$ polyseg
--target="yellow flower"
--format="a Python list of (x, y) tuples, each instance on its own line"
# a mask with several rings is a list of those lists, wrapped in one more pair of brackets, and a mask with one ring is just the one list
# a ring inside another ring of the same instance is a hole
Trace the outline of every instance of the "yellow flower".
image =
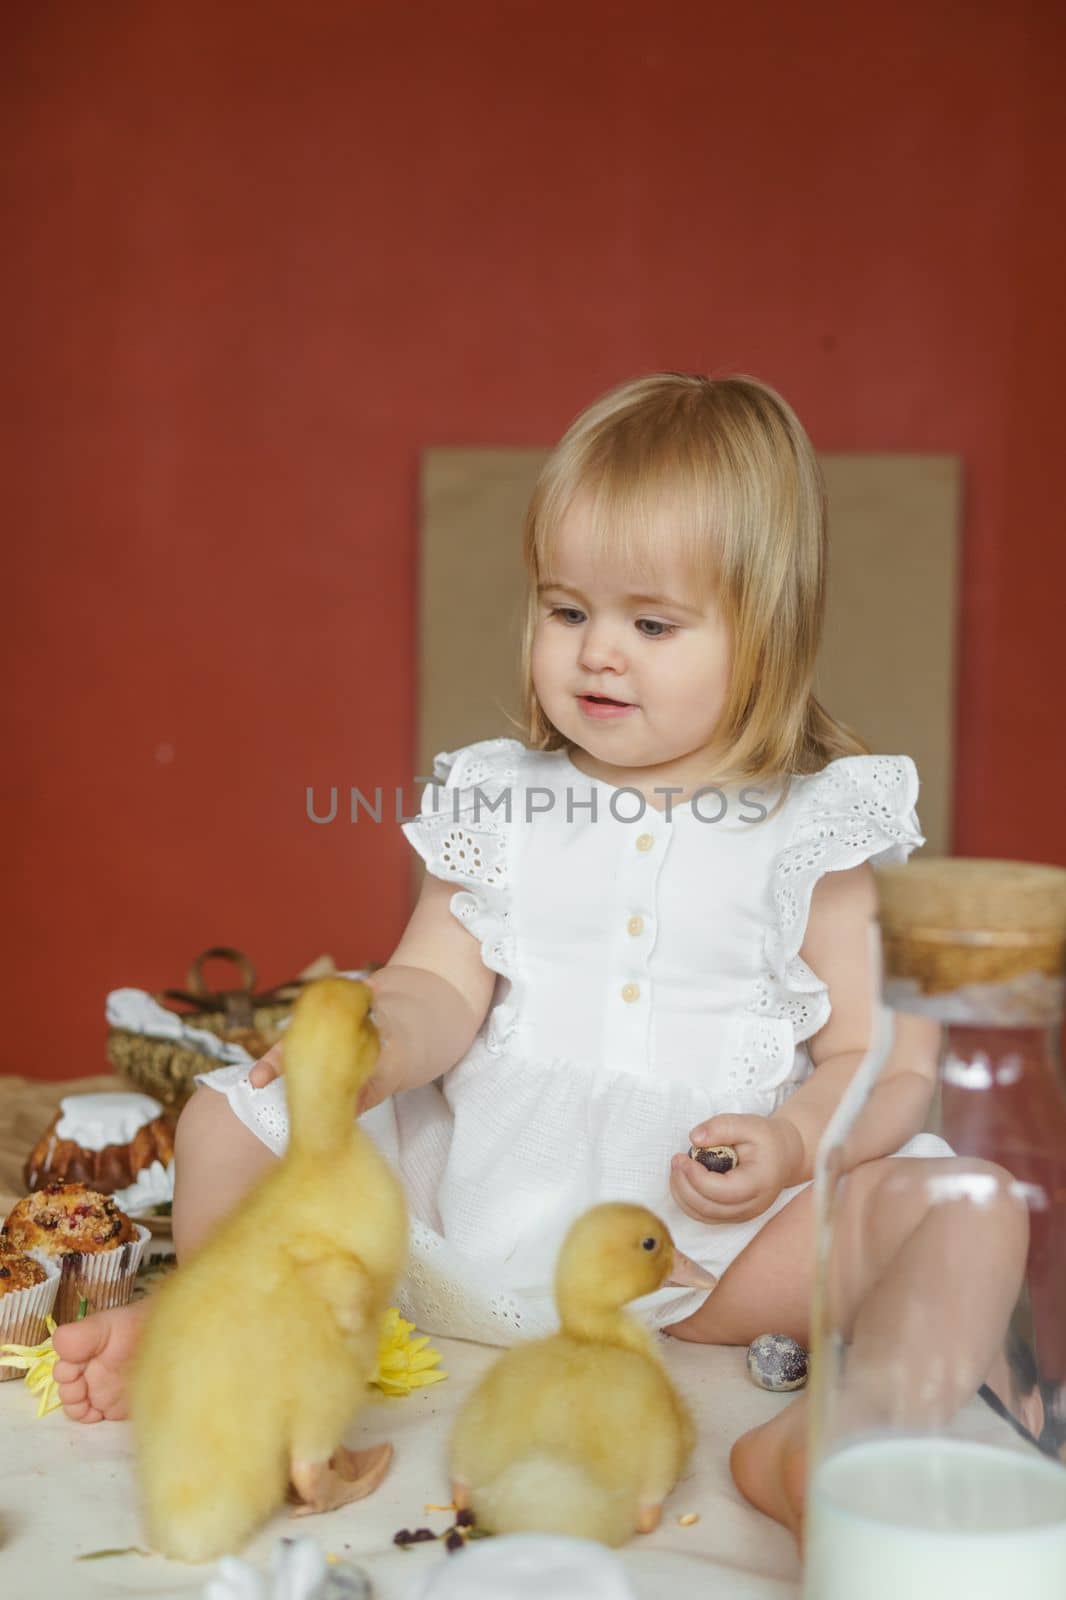
[(19, 1368), (26, 1372), (25, 1385), (30, 1392), (40, 1394), (37, 1416), (41, 1417), (61, 1407), (57, 1386), (52, 1375), (57, 1356), (51, 1337), (57, 1325), (50, 1315), (46, 1318), (49, 1335), (48, 1339), (34, 1346), (11, 1344), (0, 1345), (0, 1356), (4, 1364)]
[(440, 1352), (430, 1347), (428, 1336), (412, 1337), (416, 1326), (402, 1318), (397, 1308), (390, 1307), (382, 1321), (376, 1370), (369, 1381), (387, 1395), (407, 1395), (415, 1388), (439, 1382), (448, 1375), (437, 1367), (441, 1359)]

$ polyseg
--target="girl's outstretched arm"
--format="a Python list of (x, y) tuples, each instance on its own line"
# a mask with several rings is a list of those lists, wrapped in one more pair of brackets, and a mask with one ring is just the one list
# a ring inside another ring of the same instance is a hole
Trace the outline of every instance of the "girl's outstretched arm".
[[(390, 961), (367, 980), (375, 995), (372, 1016), (379, 1030), (381, 1049), (378, 1067), (363, 1096), (360, 1109), (365, 1110), (391, 1094), (432, 1081), (463, 1058), (487, 1015), (497, 976), (482, 962), (479, 943), (449, 911), (455, 887), (426, 873), (418, 903)], [(255, 1087), (263, 1087), (283, 1070), (283, 1039), (253, 1068), (249, 1078)]]
[(368, 979), (375, 996), (372, 1016), (378, 1027), (382, 1054), (362, 1109), (393, 1093), (432, 1081), (464, 1057), (484, 1021), (492, 1000), (497, 975), (482, 962), (479, 941), (450, 913), (450, 902), (456, 887), (426, 873), (417, 905), (398, 946), (387, 963)]

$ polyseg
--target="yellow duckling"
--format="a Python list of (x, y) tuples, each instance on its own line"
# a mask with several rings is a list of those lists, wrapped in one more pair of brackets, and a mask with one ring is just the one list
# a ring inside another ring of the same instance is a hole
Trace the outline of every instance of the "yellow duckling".
[(493, 1366), (459, 1413), (450, 1443), (452, 1490), (457, 1506), (473, 1508), (480, 1528), (496, 1532), (540, 1531), (594, 1538), (612, 1546), (623, 1543), (634, 1531), (651, 1532), (659, 1523), (662, 1505), (684, 1467), (694, 1441), (693, 1422), (655, 1353), (649, 1332), (621, 1309), (629, 1301), (658, 1289), (667, 1279), (712, 1288), (716, 1280), (675, 1251), (668, 1229), (652, 1212), (631, 1203), (608, 1203), (591, 1208), (576, 1221), (563, 1244), (556, 1268), (555, 1293), (561, 1332), (506, 1352)]
[(132, 1386), (132, 1416), (148, 1534), (154, 1548), (173, 1558), (200, 1563), (234, 1550), (283, 1501), (290, 1479), (305, 1512), (326, 1510), (371, 1493), (388, 1471), (391, 1445), (356, 1453), (339, 1447), (341, 1436), (361, 1405), (376, 1362), (382, 1317), (407, 1253), (407, 1216), (400, 1184), (354, 1118), (359, 1092), (377, 1064), (378, 1039), (369, 1017), (370, 990), (355, 981), (332, 979), (313, 984), (300, 998), (286, 1036), (285, 1061), (291, 1144), (281, 1162), (254, 1187), (243, 1203), (155, 1296), (136, 1358)]

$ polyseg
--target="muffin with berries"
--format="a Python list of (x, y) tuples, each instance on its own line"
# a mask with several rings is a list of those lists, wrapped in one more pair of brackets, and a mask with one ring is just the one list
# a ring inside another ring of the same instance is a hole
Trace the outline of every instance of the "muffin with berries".
[[(52, 1311), (59, 1282), (59, 1269), (53, 1264), (45, 1265), (22, 1251), (6, 1244), (0, 1234), (0, 1345), (9, 1343), (27, 1345), (37, 1344), (46, 1337), (46, 1318)], [(0, 1355), (0, 1382), (24, 1376), (23, 1369), (4, 1364)]]
[(135, 1275), (150, 1231), (132, 1222), (109, 1195), (101, 1194), (80, 1183), (52, 1183), (15, 1203), (0, 1232), (0, 1249), (15, 1247), (46, 1265), (53, 1262), (59, 1269), (60, 1278), (54, 1313), (57, 1324), (77, 1317), (81, 1300), (86, 1300), (89, 1312), (127, 1303), (131, 1297)]

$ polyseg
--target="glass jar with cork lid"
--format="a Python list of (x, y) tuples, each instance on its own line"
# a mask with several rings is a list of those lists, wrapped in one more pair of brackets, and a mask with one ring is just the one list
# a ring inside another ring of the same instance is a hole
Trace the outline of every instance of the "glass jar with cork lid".
[[(1013, 1592), (1030, 1600), (1066, 1597), (1066, 1093), (1061, 1064), (1066, 936), (1066, 870), (1022, 863), (925, 859), (879, 872), (882, 990), (877, 1042), (854, 1079), (821, 1144), (816, 1173), (818, 1263), (812, 1327), (811, 1446), (805, 1600), (937, 1600), (951, 1588), (974, 1600)], [(927, 1106), (925, 1129), (950, 1145), (939, 1158), (886, 1161), (866, 1203), (857, 1158), (894, 1091)], [(904, 1238), (890, 1260), (879, 1256), (879, 1216), (893, 1210), (892, 1239)]]

